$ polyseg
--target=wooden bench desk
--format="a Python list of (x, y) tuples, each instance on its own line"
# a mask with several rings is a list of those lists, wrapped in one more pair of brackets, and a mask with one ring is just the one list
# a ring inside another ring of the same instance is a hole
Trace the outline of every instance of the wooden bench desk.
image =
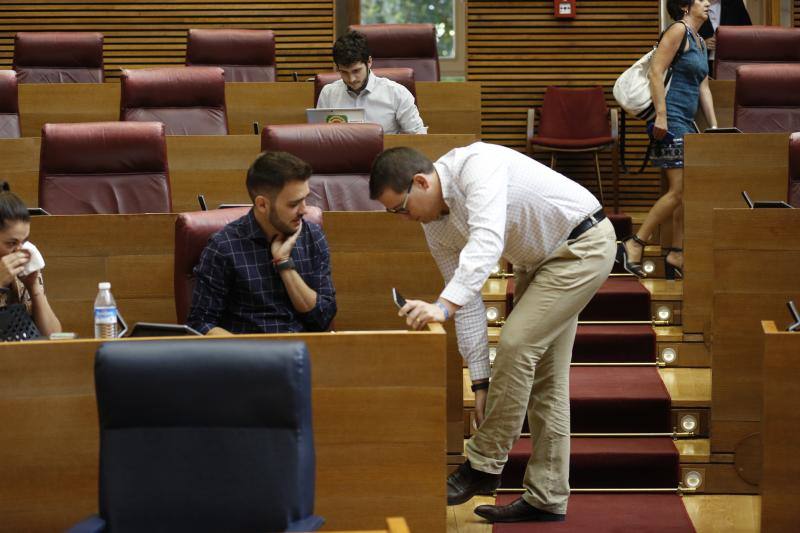
[[(110, 281), (120, 310), (130, 326), (137, 321), (174, 323), (176, 319), (173, 283), (175, 214), (153, 214), (149, 215), (97, 215), (33, 217), (31, 227), (31, 239), (41, 250), (47, 263), (44, 274), (48, 297), (65, 330), (77, 332), (82, 338), (93, 335), (92, 308), (99, 281)], [(444, 287), (441, 275), (429, 251), (420, 225), (408, 222), (387, 213), (369, 212), (325, 212), (323, 226), (330, 246), (332, 270), (338, 308), (334, 326), (339, 330), (375, 330), (405, 328), (391, 300), (390, 288), (395, 287), (408, 296), (433, 301)], [(460, 361), (452, 320), (447, 323), (448, 430), (448, 453), (459, 456), (463, 451), (463, 423)]]
[[(415, 332), (397, 331), (241, 336), (248, 339), (305, 341), (311, 354), (313, 421), (316, 456), (316, 513), (326, 518), (326, 527), (334, 529), (382, 529), (387, 516), (405, 516), (412, 531), (444, 532), (446, 527), (445, 474), (445, 334), (438, 324), (431, 331)], [(6, 343), (0, 345), (0, 511), (0, 531), (60, 532), (97, 511), (99, 441), (93, 370), (94, 354), (101, 341), (89, 340)], [(142, 339), (124, 340), (114, 342), (142, 343)], [(218, 338), (207, 338), (207, 342), (218, 342)]]
[[(43, 123), (118, 121), (120, 111), (120, 83), (108, 83), (99, 84), (19, 84), (19, 110), (22, 133), (25, 137), (39, 137)], [(229, 133), (241, 135), (253, 133), (253, 121), (262, 125), (306, 123), (305, 110), (313, 106), (313, 82), (277, 82), (273, 83), (226, 83), (226, 99)], [(424, 123), (429, 127), (429, 133), (436, 134), (467, 133), (479, 136), (481, 131), (481, 84), (476, 82), (416, 82), (418, 107)]]
[[(167, 136), (167, 152), (174, 213), (199, 210), (197, 195), (203, 193), (210, 208), (223, 203), (246, 203), (250, 201), (245, 188), (245, 179), (247, 170), (260, 151), (260, 137), (255, 135), (230, 135), (226, 136)], [(40, 147), (41, 142), (38, 138), (0, 139), (0, 161), (4, 162), (3, 173), (0, 178), (10, 182), (12, 189), (30, 206), (38, 206), (38, 182)], [(467, 145), (477, 140), (474, 134), (431, 134), (427, 135), (385, 135), (383, 147), (408, 146), (418, 149), (432, 159), (436, 159), (453, 148)]]
[(713, 208), (740, 208), (746, 206), (740, 191), (747, 190), (754, 200), (786, 200), (788, 192), (788, 134), (749, 134), (687, 135), (685, 139), (684, 188), (683, 200), (684, 220), (685, 277), (683, 283), (683, 333), (710, 333), (711, 313), (714, 282), (712, 266), (713, 257), (712, 216)]
[(761, 484), (761, 532), (768, 533), (791, 531), (800, 523), (800, 508), (797, 503), (800, 492), (800, 445), (793, 431), (800, 426), (800, 412), (797, 408), (797, 399), (800, 395), (800, 367), (797, 363), (797, 357), (800, 352), (800, 333), (789, 333), (777, 328), (774, 322), (765, 320), (762, 324), (763, 336), (763, 368), (764, 394), (762, 408), (763, 445), (762, 449), (763, 469)]
[(800, 236), (797, 231), (800, 221), (800, 211), (792, 209), (735, 209), (713, 209), (712, 227), (713, 291), (712, 336), (712, 376), (711, 453), (732, 455), (731, 474), (735, 463), (737, 473), (729, 478), (737, 482), (728, 487), (728, 492), (757, 492), (761, 472), (760, 443), (762, 400), (767, 389), (762, 377), (763, 369), (761, 320), (765, 317), (779, 320), (782, 325), (788, 324), (787, 300), (793, 298), (800, 303), (800, 286), (798, 282), (797, 265), (800, 260)]

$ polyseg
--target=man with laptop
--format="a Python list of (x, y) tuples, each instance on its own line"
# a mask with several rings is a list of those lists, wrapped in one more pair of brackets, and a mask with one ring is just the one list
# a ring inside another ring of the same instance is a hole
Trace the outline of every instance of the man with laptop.
[(365, 122), (381, 124), (385, 134), (424, 134), (427, 130), (420, 116), (412, 94), (402, 85), (386, 78), (376, 76), (371, 72), (372, 60), (366, 37), (359, 32), (351, 31), (336, 40), (333, 49), (333, 58), (341, 79), (322, 88), (317, 103), (317, 109), (330, 109), (332, 115), (349, 115), (345, 110), (356, 108), (363, 109)]

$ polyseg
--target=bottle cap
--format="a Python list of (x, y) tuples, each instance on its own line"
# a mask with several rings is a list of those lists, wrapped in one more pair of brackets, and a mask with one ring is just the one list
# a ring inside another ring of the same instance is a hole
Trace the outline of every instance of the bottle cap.
[(111, 286), (110, 282), (99, 282), (98, 285), (98, 289), (101, 290), (110, 290)]

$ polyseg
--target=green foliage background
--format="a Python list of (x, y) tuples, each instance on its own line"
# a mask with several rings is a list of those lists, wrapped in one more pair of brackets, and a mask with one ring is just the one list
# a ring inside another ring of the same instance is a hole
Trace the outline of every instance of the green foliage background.
[(361, 24), (384, 23), (433, 23), (437, 31), (438, 51), (441, 58), (454, 56), (454, 0), (361, 0)]

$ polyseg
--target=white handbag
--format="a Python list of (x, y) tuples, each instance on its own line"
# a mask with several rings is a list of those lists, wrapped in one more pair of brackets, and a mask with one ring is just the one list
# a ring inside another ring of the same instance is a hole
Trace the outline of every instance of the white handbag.
[[(656, 50), (656, 46), (621, 74), (613, 86), (613, 96), (622, 109), (628, 113), (640, 119), (647, 121), (654, 119), (656, 115), (650, 89), (648, 75), (652, 59)], [(665, 93), (669, 90), (672, 74), (672, 67), (682, 54), (687, 40), (689, 31), (687, 27), (683, 38), (676, 54), (664, 77)]]

